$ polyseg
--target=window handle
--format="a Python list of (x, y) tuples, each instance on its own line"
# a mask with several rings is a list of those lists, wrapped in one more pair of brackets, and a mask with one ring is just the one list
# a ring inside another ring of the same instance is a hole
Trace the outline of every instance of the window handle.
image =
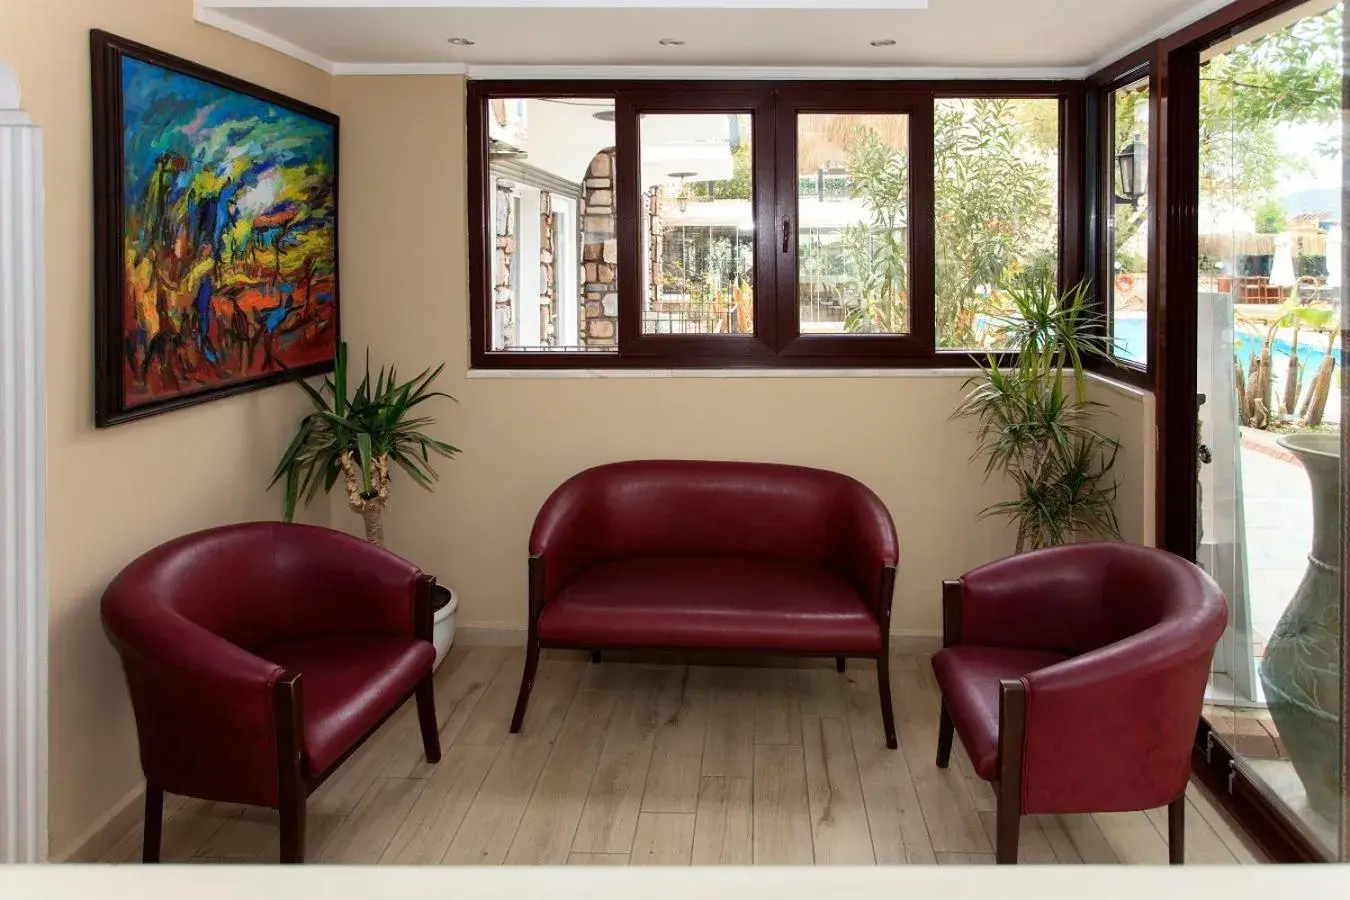
[(781, 221), (782, 233), (782, 247), (781, 252), (786, 253), (789, 251), (792, 229), (790, 217), (784, 216)]

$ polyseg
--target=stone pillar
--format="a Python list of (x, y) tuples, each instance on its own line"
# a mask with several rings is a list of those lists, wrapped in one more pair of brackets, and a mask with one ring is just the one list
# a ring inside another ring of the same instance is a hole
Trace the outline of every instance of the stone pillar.
[(496, 332), (499, 336), (496, 351), (514, 348), (516, 330), (512, 315), (513, 300), (512, 273), (516, 243), (515, 232), (514, 200), (511, 182), (504, 179), (495, 179), (493, 185), (495, 196), (494, 255), (496, 278), (493, 291), (493, 312)]
[(663, 246), (664, 230), (662, 222), (662, 196), (660, 190), (652, 189), (647, 196), (646, 220), (648, 240), (647, 302), (643, 310), (660, 311), (661, 292), (663, 268)]
[[(0, 59), (0, 562), (0, 680), (0, 839), (0, 864), (43, 862), (47, 857), (48, 611), (45, 502), (46, 483), (45, 354), (42, 156), (41, 134), (20, 108), (19, 84), (12, 71)], [(83, 426), (92, 431), (91, 419)]]
[(556, 285), (554, 261), (554, 222), (552, 193), (544, 189), (540, 198), (540, 292), (539, 305), (540, 327), (539, 331), (541, 344), (545, 346), (553, 346), (557, 344), (556, 326)]
[(579, 208), (582, 227), (582, 292), (583, 306), (578, 337), (580, 345), (586, 347), (617, 347), (618, 288), (617, 279), (617, 221), (614, 196), (614, 148), (609, 148), (597, 154), (592, 160), (583, 183)]

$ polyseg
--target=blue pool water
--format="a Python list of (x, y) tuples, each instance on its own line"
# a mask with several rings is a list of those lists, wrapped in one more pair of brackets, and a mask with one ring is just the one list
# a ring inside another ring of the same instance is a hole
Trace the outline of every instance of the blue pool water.
[[(1146, 361), (1147, 346), (1145, 321), (1142, 316), (1119, 316), (1114, 323), (1114, 334), (1119, 358), (1142, 364)], [(1302, 334), (1298, 349), (1299, 362), (1304, 371), (1315, 369), (1325, 357), (1326, 336), (1313, 333)], [(1239, 362), (1244, 372), (1248, 369), (1252, 355), (1261, 352), (1262, 338), (1238, 329), (1234, 335)], [(1279, 338), (1272, 343), (1272, 365), (1277, 375), (1283, 376), (1292, 349), (1289, 341)]]

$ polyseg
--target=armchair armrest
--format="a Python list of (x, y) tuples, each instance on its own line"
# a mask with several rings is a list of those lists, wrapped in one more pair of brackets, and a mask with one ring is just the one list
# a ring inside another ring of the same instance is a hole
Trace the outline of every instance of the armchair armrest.
[(284, 670), (216, 636), (176, 614), (157, 611), (156, 615), (131, 618), (104, 597), (104, 621), (123, 662), (136, 721), (142, 766), (147, 780), (167, 791), (210, 799), (274, 806), (277, 798), (277, 757), (273, 691)]
[(1164, 805), (1182, 794), (1189, 775), (1190, 751), (1199, 719), (1212, 653), (1212, 642), (1196, 641), (1163, 627), (1155, 627), (1122, 641), (1024, 676), (1020, 681), (1025, 687), (1025, 731), (1022, 766), (1023, 809), (1026, 813), (1136, 810)]

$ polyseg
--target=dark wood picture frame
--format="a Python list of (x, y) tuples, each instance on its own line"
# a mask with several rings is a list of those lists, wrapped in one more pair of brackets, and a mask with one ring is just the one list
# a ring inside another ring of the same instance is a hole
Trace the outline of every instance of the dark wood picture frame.
[(333, 220), (332, 332), (334, 350), (340, 340), (339, 241), (338, 227), (339, 117), (333, 113), (220, 72), (95, 28), (90, 34), (93, 133), (95, 426), (107, 427), (332, 371), (333, 359), (293, 367), (132, 404), (127, 402), (124, 383), (123, 312), (124, 271), (123, 262), (123, 232), (125, 220), (125, 169), (123, 139), (122, 59), (136, 60), (305, 116), (331, 129)]

